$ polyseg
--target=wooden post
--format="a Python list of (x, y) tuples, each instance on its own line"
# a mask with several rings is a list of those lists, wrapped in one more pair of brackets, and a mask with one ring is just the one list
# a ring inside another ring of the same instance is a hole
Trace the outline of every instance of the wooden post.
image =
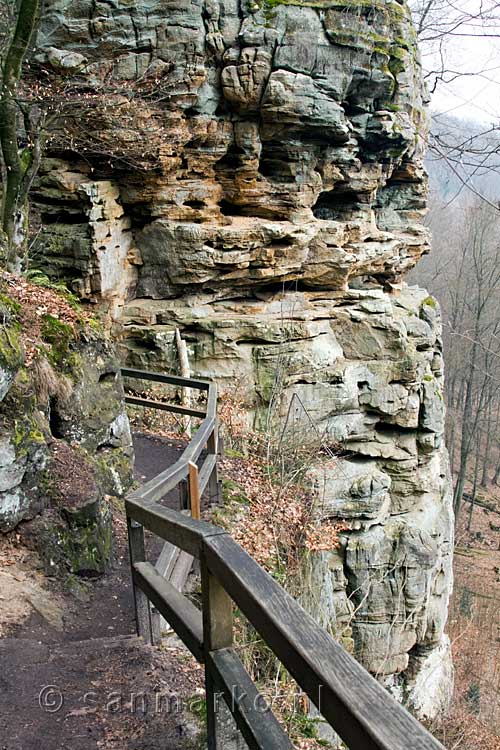
[(188, 475), (191, 517), (196, 520), (201, 520), (200, 496), (198, 477), (198, 468), (196, 464), (190, 461), (189, 464), (189, 477)]
[(208, 666), (207, 654), (211, 651), (231, 647), (233, 640), (233, 610), (231, 598), (217, 580), (208, 570), (203, 554), (200, 559), (201, 569), (202, 591), (203, 639), (203, 643), (205, 654), (205, 675), (207, 718), (207, 750), (223, 750), (223, 743), (220, 737), (221, 723), (221, 705), (224, 701), (222, 694), (218, 693)]
[(152, 644), (156, 645), (160, 644), (161, 640), (161, 624), (162, 618), (160, 613), (155, 606), (151, 605), (151, 622)]
[[(175, 329), (175, 335), (180, 367), (180, 373), (183, 378), (189, 379), (191, 375), (190, 371), (188, 355), (186, 342), (182, 338), (179, 329)], [(189, 408), (191, 405), (191, 389), (183, 387), (180, 388), (181, 405)], [(186, 435), (190, 438), (192, 434), (191, 425), (191, 418), (188, 416), (184, 416), (184, 427)]]
[[(219, 500), (219, 489), (217, 465), (216, 462), (214, 468), (210, 477), (208, 485), (209, 489), (209, 500), (210, 504), (216, 504)], [(213, 432), (207, 442), (207, 453), (217, 456), (218, 450), (218, 427), (216, 422)]]
[[(153, 643), (153, 639), (150, 604), (147, 597), (135, 584), (132, 579), (136, 620), (137, 633), (149, 644)], [(138, 562), (146, 562), (144, 539), (144, 530), (141, 524), (127, 517), (128, 536), (130, 561), (131, 566)]]

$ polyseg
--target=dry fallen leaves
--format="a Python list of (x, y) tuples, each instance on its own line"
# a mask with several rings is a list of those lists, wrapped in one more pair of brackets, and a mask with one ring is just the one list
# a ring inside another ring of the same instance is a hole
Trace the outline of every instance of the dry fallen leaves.
[(31, 283), (23, 277), (11, 274), (3, 270), (0, 274), (0, 279), (8, 296), (20, 305), (20, 310), (17, 316), (21, 325), (21, 336), (25, 351), (25, 363), (28, 368), (37, 357), (41, 339), (41, 327), (44, 316), (49, 315), (69, 325), (76, 331), (78, 324), (90, 318), (90, 314), (75, 309), (60, 292)]

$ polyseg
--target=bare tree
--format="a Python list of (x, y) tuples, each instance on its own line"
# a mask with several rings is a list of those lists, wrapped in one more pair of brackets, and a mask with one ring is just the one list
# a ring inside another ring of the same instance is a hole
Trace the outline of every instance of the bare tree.
[(410, 6), (424, 61), (424, 76), (432, 94), (443, 83), (451, 83), (461, 76), (477, 76), (484, 78), (500, 67), (497, 63), (478, 70), (473, 69), (475, 60), (468, 60), (468, 69), (453, 63), (452, 47), (457, 40), (481, 38), (496, 39), (500, 37), (500, 3), (496, 0), (411, 0)]
[[(479, 89), (494, 82), (500, 74), (500, 2), (496, 0), (409, 0), (421, 52), (424, 77), (431, 95), (437, 92), (448, 90), (464, 79), (472, 78)], [(484, 188), (484, 180), (480, 179), (489, 173), (497, 174), (500, 167), (500, 126), (495, 117), (485, 118), (485, 112), (481, 113), (476, 122), (462, 124), (445, 112), (434, 112), (432, 128), (428, 143), (430, 160), (443, 162), (457, 186), (449, 200), (455, 200), (463, 191), (472, 193), (489, 203), (494, 208), (498, 207)], [(470, 53), (471, 48), (480, 50), (486, 46), (491, 49), (491, 57)]]
[(478, 198), (448, 205), (434, 196), (430, 219), (434, 237), (434, 249), (430, 258), (425, 260), (416, 275), (441, 299), (443, 311), (445, 358), (447, 369), (446, 396), (449, 415), (447, 437), (455, 473), (454, 501), (455, 511), (458, 518), (467, 483), (472, 486), (471, 496), (473, 501), (480, 482), (488, 480), (488, 467), (494, 453), (493, 425), (498, 416), (500, 404), (500, 380), (497, 375), (500, 358), (500, 318), (498, 304), (500, 289), (500, 244), (499, 240), (500, 218), (498, 211)]
[(165, 143), (165, 128), (161, 103), (169, 94), (169, 75), (174, 68), (174, 63), (155, 60), (144, 74), (133, 82), (108, 74), (113, 65), (114, 50), (108, 49), (109, 59), (101, 61), (107, 73), (97, 80), (95, 73), (82, 67), (75, 76), (73, 70), (52, 69), (50, 65), (35, 64), (30, 55), (38, 24), (45, 7), (37, 0), (0, 0), (0, 36), (0, 161), (2, 185), (2, 202), (0, 208), (0, 248), (3, 261), (11, 272), (18, 273), (27, 265), (27, 256), (29, 195), (45, 148), (72, 153), (88, 162), (106, 166), (109, 171), (122, 168), (141, 171), (158, 168)]

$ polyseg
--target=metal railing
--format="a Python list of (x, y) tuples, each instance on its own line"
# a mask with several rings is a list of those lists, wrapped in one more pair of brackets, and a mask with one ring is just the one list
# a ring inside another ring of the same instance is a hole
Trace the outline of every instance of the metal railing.
[[(199, 474), (191, 471), (190, 494), (200, 494), (210, 482), (217, 484), (217, 444), (216, 389), (214, 384), (125, 369), (123, 375), (208, 391), (207, 409), (199, 429), (177, 462), (126, 498), (130, 553), (138, 633), (150, 641), (154, 639), (150, 602), (170, 624), (197, 660), (205, 665), (207, 716), (207, 740), (209, 750), (222, 750), (217, 727), (218, 695), (222, 695), (250, 750), (290, 750), (292, 744), (245, 669), (233, 646), (233, 602), (253, 626), (316, 707), (351, 750), (443, 750), (443, 746), (413, 717), (262, 568), (221, 528), (159, 505), (158, 501), (179, 482), (190, 477), (190, 468), (206, 446), (207, 454)], [(155, 566), (145, 560), (144, 528), (150, 531), (199, 561), (201, 572), (202, 606), (201, 611), (168, 581)], [(129, 403), (139, 404), (139, 400), (127, 397)], [(161, 401), (161, 409), (170, 408)]]

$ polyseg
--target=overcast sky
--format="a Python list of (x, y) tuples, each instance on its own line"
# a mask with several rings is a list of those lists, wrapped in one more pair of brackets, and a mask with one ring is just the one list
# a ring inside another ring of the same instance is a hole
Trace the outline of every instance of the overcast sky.
[[(408, 0), (414, 12), (416, 25), (423, 24), (420, 29), (422, 61), (425, 70), (438, 70), (440, 66), (439, 50), (443, 55), (445, 67), (450, 72), (445, 73), (446, 82), (440, 82), (432, 96), (432, 109), (449, 112), (461, 117), (478, 119), (491, 124), (500, 124), (500, 0), (433, 0), (429, 6), (429, 0)], [(452, 81), (453, 73), (459, 74)], [(432, 84), (432, 75), (428, 80)]]
[(451, 112), (459, 116), (483, 120), (489, 123), (500, 122), (500, 37), (498, 40), (480, 39), (462, 39), (458, 42), (454, 42), (450, 51), (454, 69), (465, 74), (448, 83), (441, 83), (432, 97), (431, 104), (433, 110)]

